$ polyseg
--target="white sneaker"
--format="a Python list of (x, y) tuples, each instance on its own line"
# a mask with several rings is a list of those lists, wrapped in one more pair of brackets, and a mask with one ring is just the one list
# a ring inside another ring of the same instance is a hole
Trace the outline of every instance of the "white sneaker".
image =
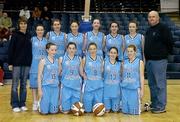
[(29, 109), (25, 106), (22, 106), (21, 109), (23, 111), (27, 111)]
[(38, 109), (38, 104), (34, 103), (33, 104), (32, 110), (35, 111), (39, 110)]
[(16, 108), (13, 108), (13, 112), (20, 112), (22, 110), (18, 107), (14, 107)]

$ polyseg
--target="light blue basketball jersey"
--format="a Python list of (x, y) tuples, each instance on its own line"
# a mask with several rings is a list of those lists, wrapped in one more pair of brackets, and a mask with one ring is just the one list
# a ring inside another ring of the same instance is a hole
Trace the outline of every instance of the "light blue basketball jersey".
[(103, 56), (103, 44), (104, 34), (102, 32), (98, 32), (98, 33), (96, 36), (92, 31), (88, 31), (90, 32), (87, 32), (87, 49), (89, 45), (89, 44), (93, 42), (96, 43), (97, 47), (97, 55), (102, 56)]
[(31, 40), (32, 40), (32, 56), (33, 54), (32, 62), (31, 66), (30, 73), (38, 73), (38, 67), (40, 59), (41, 59), (47, 56), (47, 53), (45, 47), (46, 49), (47, 40), (46, 38), (42, 38), (42, 40), (40, 40), (36, 37), (38, 36), (33, 36)]
[(94, 61), (88, 54), (86, 57), (85, 67), (84, 69), (87, 76), (87, 80), (84, 81), (86, 86), (85, 85), (85, 90), (87, 91), (91, 91), (95, 90), (99, 88), (103, 88), (103, 82), (102, 73), (103, 61), (102, 57), (97, 55), (96, 59)]
[(123, 42), (122, 35), (118, 34), (116, 35), (118, 36), (114, 37), (110, 34), (109, 33), (106, 37), (106, 48), (105, 53), (106, 51), (106, 55), (107, 57), (110, 48), (112, 47), (116, 47), (118, 50), (118, 58), (119, 60), (123, 60), (123, 53), (122, 48)]
[(65, 41), (65, 34), (66, 33), (62, 32), (58, 35), (53, 31), (50, 31), (49, 33), (49, 37), (48, 42), (51, 42), (57, 45), (57, 52), (55, 57), (58, 58), (61, 56), (63, 56), (65, 52), (66, 47), (64, 46), (66, 46)]
[(62, 60), (62, 77), (61, 82), (64, 86), (80, 91), (81, 87), (82, 81), (80, 74), (80, 60), (79, 56), (74, 56), (73, 60), (72, 58), (71, 60), (68, 55), (67, 53), (66, 56), (65, 54)]
[(121, 87), (123, 87), (129, 89), (135, 89), (140, 88), (140, 60), (139, 58), (135, 58), (133, 62), (129, 62), (129, 59), (128, 59), (124, 61), (123, 70), (123, 79), (121, 83)]
[(59, 75), (58, 59), (54, 59), (54, 61), (52, 64), (47, 57), (43, 59), (45, 59), (45, 62), (43, 72), (42, 81), (42, 85), (44, 85), (57, 86), (59, 83), (58, 75)]
[(83, 46), (83, 34), (82, 33), (78, 33), (78, 35), (76, 36), (71, 33), (70, 32), (67, 36), (67, 43), (72, 42), (74, 42), (76, 45), (77, 46), (77, 50), (76, 55), (81, 56), (82, 56), (83, 52), (82, 50)]
[(104, 97), (118, 97), (120, 94), (120, 79), (121, 63), (119, 62), (114, 63), (116, 64), (111, 64), (109, 57), (106, 61), (105, 59), (104, 72)]
[(142, 35), (138, 33), (137, 35), (136, 33), (136, 35), (133, 39), (129, 34), (125, 35), (125, 46), (124, 59), (128, 59), (127, 52), (127, 47), (131, 44), (135, 45), (137, 49), (136, 57), (137, 57), (142, 60), (142, 56), (143, 58), (142, 53)]

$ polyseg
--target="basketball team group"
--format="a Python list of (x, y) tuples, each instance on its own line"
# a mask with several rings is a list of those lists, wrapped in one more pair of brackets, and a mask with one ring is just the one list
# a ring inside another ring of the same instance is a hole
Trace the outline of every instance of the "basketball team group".
[[(44, 38), (45, 27), (41, 24), (36, 25), (36, 36), (32, 37), (26, 32), (27, 26), (27, 22), (23, 17), (18, 20), (19, 30), (13, 34), (11, 40), (9, 48), (9, 67), (12, 71), (13, 77), (12, 76), (11, 105), (14, 112), (25, 111), (29, 109), (25, 105), (27, 92), (26, 88), (27, 78), (29, 74), (30, 87), (32, 91), (32, 111), (38, 111), (42, 114), (56, 113), (61, 112), (65, 114), (70, 113), (74, 104), (78, 102), (82, 102), (85, 112), (89, 113), (93, 111), (93, 106), (99, 103), (103, 104), (105, 108), (105, 112), (121, 112), (127, 114), (137, 115), (141, 114), (141, 101), (144, 94), (144, 67), (145, 63), (144, 48), (144, 36), (137, 32), (138, 26), (136, 21), (130, 21), (128, 25), (129, 30), (129, 34), (125, 35), (118, 34), (118, 30), (120, 29), (119, 24), (115, 21), (111, 22), (109, 26), (110, 33), (107, 35), (99, 31), (101, 23), (99, 19), (93, 19), (92, 24), (93, 30), (86, 33), (79, 33), (78, 31), (79, 25), (77, 21), (72, 21), (70, 25), (71, 32), (67, 34), (61, 31), (61, 23), (59, 19), (54, 19), (52, 23), (52, 31), (48, 32)], [(20, 78), (20, 95), (18, 95), (18, 84)]]

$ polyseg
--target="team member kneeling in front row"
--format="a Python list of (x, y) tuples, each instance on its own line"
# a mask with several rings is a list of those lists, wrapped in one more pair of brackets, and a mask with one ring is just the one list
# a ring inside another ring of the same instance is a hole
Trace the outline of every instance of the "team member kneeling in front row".
[(124, 61), (123, 68), (123, 74), (122, 78), (123, 78), (121, 83), (122, 97), (122, 112), (128, 114), (134, 114), (132, 115), (140, 114), (141, 112), (140, 106), (141, 104), (141, 98), (143, 97), (144, 91), (144, 66), (143, 61), (136, 57), (136, 50), (137, 50), (135, 45), (129, 45), (127, 49), (128, 59)]
[(111, 47), (109, 50), (109, 55), (107, 59), (105, 60), (104, 71), (104, 102), (106, 110), (106, 112), (110, 112), (111, 109), (114, 113), (115, 112), (119, 111), (120, 107), (121, 92), (120, 89), (120, 80), (121, 66), (121, 62), (118, 61), (118, 49), (115, 47)]
[(55, 59), (54, 57), (56, 53), (56, 49), (57, 49), (56, 45), (52, 43), (48, 43), (46, 46), (46, 49), (48, 53), (48, 55), (47, 57), (42, 59), (39, 64), (38, 71), (38, 92), (40, 99), (39, 105), (40, 113), (44, 114), (53, 113), (57, 113), (59, 109), (58, 104), (60, 103), (58, 102), (59, 96), (59, 81), (58, 77), (59, 73), (58, 59)]
[(59, 63), (61, 75), (61, 107), (59, 108), (63, 109), (61, 111), (66, 114), (67, 113), (70, 111), (71, 107), (75, 102), (79, 102), (80, 100), (80, 96), (82, 83), (82, 79), (81, 77), (83, 74), (83, 70), (81, 62), (81, 58), (80, 57), (75, 55), (76, 53), (77, 47), (75, 43), (73, 42), (69, 42), (67, 46), (67, 53), (63, 56), (65, 57), (60, 57)]
[(89, 52), (83, 60), (83, 65), (85, 73), (84, 80), (84, 88), (83, 103), (85, 108), (85, 112), (92, 112), (93, 105), (95, 105), (97, 103), (102, 103), (103, 97), (103, 80), (102, 76), (103, 70), (103, 65), (104, 63), (102, 57), (97, 55), (97, 45), (94, 43), (90, 43), (88, 47), (88, 50)]

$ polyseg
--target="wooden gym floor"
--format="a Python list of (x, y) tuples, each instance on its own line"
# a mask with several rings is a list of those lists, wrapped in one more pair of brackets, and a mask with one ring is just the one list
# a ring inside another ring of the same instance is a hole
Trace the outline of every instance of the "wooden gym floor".
[[(60, 113), (55, 115), (41, 115), (37, 112), (33, 112), (31, 109), (32, 105), (32, 98), (30, 89), (28, 87), (27, 107), (30, 109), (26, 112), (14, 113), (11, 108), (9, 102), (10, 104), (10, 94), (11, 86), (12, 85), (8, 84), (2, 87), (0, 87), (0, 122), (73, 122), (101, 122), (105, 122), (103, 121), (110, 122), (180, 122), (180, 80), (168, 80), (168, 98), (167, 111), (166, 113), (158, 114), (153, 114), (150, 112), (145, 112), (140, 115), (127, 115), (120, 113), (112, 113), (106, 114), (102, 117), (96, 117), (92, 114), (86, 114), (83, 116), (77, 117), (70, 114), (71, 115), (65, 115)], [(145, 85), (145, 95), (143, 99), (143, 103), (147, 102), (149, 99), (149, 89), (147, 85)]]

